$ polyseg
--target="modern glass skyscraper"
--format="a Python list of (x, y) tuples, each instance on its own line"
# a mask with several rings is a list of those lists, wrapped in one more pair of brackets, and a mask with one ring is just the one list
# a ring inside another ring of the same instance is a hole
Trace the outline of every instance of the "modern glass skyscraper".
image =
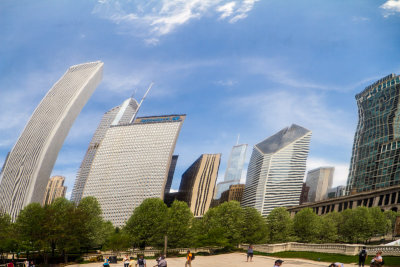
[(400, 181), (400, 109), (399, 105), (400, 87), (400, 76), (392, 74), (379, 80), (366, 88), (360, 93), (356, 95), (358, 109), (359, 119), (354, 139), (352, 156), (346, 190), (346, 194), (350, 194), (353, 192), (361, 192), (394, 185), (398, 185)]
[(298, 205), (303, 183), (306, 166), (306, 162), (309, 150), (309, 146), (312, 133), (311, 131), (294, 124), (289, 127), (285, 128), (274, 135), (255, 145), (251, 157), (248, 168), (247, 177), (242, 203), (243, 206), (254, 207), (260, 212), (262, 216), (267, 216), (271, 210), (277, 207), (285, 207)]
[(101, 143), (93, 160), (83, 192), (83, 197), (90, 196), (96, 197), (102, 209), (104, 219), (109, 220), (116, 226), (123, 226), (132, 214), (134, 209), (141, 204), (144, 199), (153, 197), (164, 198), (164, 192), (175, 146), (181, 127), (186, 115), (165, 115), (167, 116), (144, 117), (138, 118), (131, 124), (111, 126), (107, 131)]
[(131, 119), (134, 115), (138, 108), (138, 104), (136, 100), (131, 98), (125, 100), (122, 104), (118, 106), (113, 108), (104, 114), (100, 123), (93, 136), (86, 153), (84, 158), (79, 169), (78, 173), (71, 196), (71, 200), (78, 204), (81, 199), (83, 192), (92, 164), (93, 160), (100, 145), (107, 131), (111, 125), (115, 126), (116, 125), (126, 124), (130, 122)]
[(30, 203), (35, 202), (42, 203), (49, 178), (59, 152), (72, 124), (102, 79), (103, 62), (95, 62), (82, 64), (70, 67), (64, 75), (53, 86), (42, 100), (35, 110), (25, 127), (22, 133), (8, 156), (1, 174), (0, 175), (0, 210), (9, 213), (14, 221), (20, 210)]
[(232, 148), (229, 159), (223, 182), (218, 183), (217, 190), (215, 198), (218, 199), (221, 197), (222, 192), (228, 190), (231, 185), (238, 184), (240, 183), (243, 167), (246, 155), (247, 144), (240, 144), (242, 145), (237, 145)]
[(193, 213), (195, 217), (201, 217), (207, 212), (210, 207), (213, 197), (221, 158), (221, 154), (203, 154), (186, 170), (182, 176), (178, 197), (181, 200), (187, 202), (189, 207)]

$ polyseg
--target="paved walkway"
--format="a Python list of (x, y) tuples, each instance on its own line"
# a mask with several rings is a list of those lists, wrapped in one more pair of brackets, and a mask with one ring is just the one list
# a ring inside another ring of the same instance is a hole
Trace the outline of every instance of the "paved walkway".
[[(195, 260), (192, 263), (192, 267), (273, 267), (274, 263), (277, 258), (274, 258), (263, 256), (254, 255), (253, 262), (246, 262), (246, 254), (242, 253), (232, 253), (230, 254), (226, 254), (211, 256), (196, 256)], [(316, 262), (308, 260), (298, 259), (281, 259), (284, 260), (282, 267), (328, 267), (330, 263)], [(178, 258), (167, 258), (168, 267), (185, 267), (185, 258), (180, 257)], [(101, 267), (101, 263), (88, 263), (90, 264), (78, 265), (70, 265), (67, 267), (75, 267), (79, 266), (84, 267)], [(147, 261), (147, 267), (153, 267), (157, 262), (153, 259)], [(123, 262), (115, 264), (110, 264), (110, 267), (123, 267)]]

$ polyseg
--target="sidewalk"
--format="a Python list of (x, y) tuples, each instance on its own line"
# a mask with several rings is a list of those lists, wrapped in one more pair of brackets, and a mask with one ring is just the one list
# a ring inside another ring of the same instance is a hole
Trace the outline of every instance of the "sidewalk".
[[(192, 267), (273, 267), (274, 262), (278, 258), (271, 258), (271, 257), (255, 255), (253, 258), (253, 262), (246, 262), (246, 254), (242, 253), (233, 253), (229, 254), (225, 254), (212, 256), (196, 256), (194, 261), (192, 263)], [(328, 267), (330, 263), (318, 262), (308, 260), (298, 259), (281, 259), (284, 260), (282, 267), (296, 267), (300, 266), (305, 267)], [(185, 257), (180, 257), (178, 258), (167, 258), (168, 267), (184, 267), (185, 263)], [(88, 263), (90, 264), (74, 265), (68, 265), (74, 267), (100, 267), (103, 265), (100, 263)], [(147, 267), (153, 267), (157, 262), (153, 259), (147, 261)], [(110, 267), (123, 267), (123, 263), (121, 262), (115, 264), (110, 264)]]

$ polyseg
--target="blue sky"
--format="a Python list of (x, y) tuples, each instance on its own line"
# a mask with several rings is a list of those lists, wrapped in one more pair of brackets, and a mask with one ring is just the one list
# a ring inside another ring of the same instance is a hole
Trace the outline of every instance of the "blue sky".
[(141, 97), (152, 80), (155, 84), (140, 112), (141, 116), (181, 113), (187, 114), (175, 151), (180, 155), (172, 188), (178, 188), (182, 172), (202, 153), (223, 153), (219, 177), (223, 177), (230, 150), (240, 133), (240, 142), (249, 144), (247, 158), (249, 159), (253, 145), (292, 123), (296, 123), (313, 131), (307, 169), (329, 164), (336, 167), (335, 186), (346, 182), (355, 127), (357, 123), (357, 108), (354, 96), (370, 83), (390, 73), (400, 73), (400, 0), (333, 0), (329, 1), (231, 0), (90, 1), (21, 1), (1, 0), (0, 8), (0, 163), (4, 162), (4, 158), (15, 142), (33, 111), (45, 94), (70, 65), (99, 60), (105, 63), (103, 80), (77, 119), (59, 155), (53, 174), (65, 175), (69, 193), (88, 144), (104, 112), (121, 103), (137, 89), (137, 96)]

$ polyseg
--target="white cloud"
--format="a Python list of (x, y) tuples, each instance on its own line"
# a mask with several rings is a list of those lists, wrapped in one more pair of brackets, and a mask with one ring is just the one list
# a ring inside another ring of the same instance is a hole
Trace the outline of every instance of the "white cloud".
[(354, 122), (351, 118), (356, 119), (353, 114), (347, 113), (340, 109), (330, 106), (324, 94), (320, 94), (303, 90), (297, 92), (281, 90), (268, 90), (267, 92), (234, 99), (227, 105), (237, 107), (240, 112), (248, 112), (259, 121), (258, 125), (262, 125), (270, 131), (277, 131), (293, 123), (295, 123), (307, 128), (313, 132), (312, 141), (314, 140), (320, 143), (332, 145), (340, 144), (348, 146), (352, 143), (354, 135)]
[(153, 45), (157, 44), (159, 37), (170, 33), (180, 26), (185, 24), (192, 20), (201, 18), (205, 16), (209, 17), (219, 13), (219, 19), (227, 19), (231, 24), (247, 17), (249, 12), (253, 9), (254, 5), (258, 0), (236, 0), (232, 1), (220, 0), (168, 0), (130, 1), (126, 2), (106, 0), (100, 0), (92, 12), (121, 26), (120, 33), (128, 33), (139, 36), (144, 37), (146, 43)]
[(226, 87), (230, 87), (236, 85), (238, 82), (235, 80), (231, 79), (227, 79), (225, 80), (219, 80), (215, 82), (215, 84), (220, 85)]
[(339, 185), (346, 185), (348, 175), (349, 167), (349, 163), (341, 162), (337, 162), (321, 158), (314, 158), (310, 157), (307, 161), (307, 168), (306, 173), (310, 170), (320, 167), (325, 167), (327, 166), (331, 167), (335, 167), (335, 171), (334, 174), (332, 187), (335, 187)]
[(230, 2), (216, 8), (217, 11), (222, 13), (220, 17), (222, 19), (223, 19), (232, 15), (234, 11), (234, 8), (236, 4), (235, 2)]
[(354, 22), (365, 22), (371, 20), (367, 17), (357, 16), (353, 16), (352, 19)]
[(393, 15), (396, 13), (400, 13), (400, 0), (389, 0), (380, 6), (380, 8), (384, 9), (384, 17), (390, 17), (388, 16)]

